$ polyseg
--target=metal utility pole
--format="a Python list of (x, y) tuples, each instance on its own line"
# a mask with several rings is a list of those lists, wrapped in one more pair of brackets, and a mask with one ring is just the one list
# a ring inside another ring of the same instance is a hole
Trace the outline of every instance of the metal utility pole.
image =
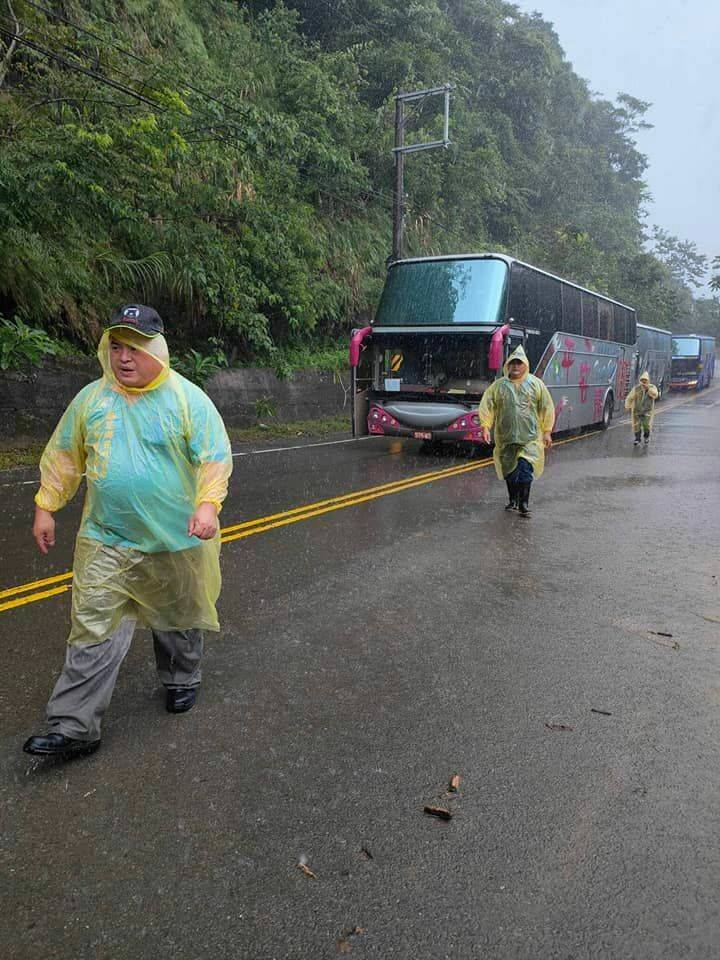
[[(395, 179), (393, 201), (393, 242), (392, 261), (401, 259), (403, 255), (404, 225), (404, 154), (440, 147), (446, 148), (450, 146), (449, 133), (449, 105), (451, 85), (447, 83), (441, 87), (433, 88), (407, 93), (396, 94), (395, 137), (395, 146), (393, 150), (395, 158)], [(442, 139), (405, 146), (404, 139), (404, 131), (405, 119), (404, 106), (406, 102), (418, 101), (434, 95), (444, 95), (444, 122)]]
[(404, 232), (404, 101), (401, 94), (396, 98), (395, 129), (395, 146), (394, 150), (395, 170), (395, 178), (393, 202), (393, 237), (392, 260), (402, 259)]

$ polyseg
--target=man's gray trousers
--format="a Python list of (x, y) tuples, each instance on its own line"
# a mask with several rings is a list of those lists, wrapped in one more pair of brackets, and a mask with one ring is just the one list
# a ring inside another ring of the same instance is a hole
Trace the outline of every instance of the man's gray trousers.
[[(68, 644), (65, 663), (47, 706), (47, 719), (52, 731), (74, 739), (93, 741), (100, 738), (101, 720), (110, 702), (121, 664), (130, 647), (135, 629), (135, 620), (124, 619), (109, 638), (97, 644)], [(195, 687), (201, 683), (201, 662), (203, 650), (203, 634), (202, 630), (192, 630), (167, 632), (153, 631), (154, 650), (158, 677), (167, 689), (179, 689)]]

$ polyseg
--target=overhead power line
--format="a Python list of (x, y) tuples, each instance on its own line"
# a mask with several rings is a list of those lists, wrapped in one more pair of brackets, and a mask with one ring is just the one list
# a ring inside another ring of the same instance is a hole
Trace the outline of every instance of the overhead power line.
[[(37, 53), (95, 81), (118, 91), (160, 112), (175, 114), (187, 119), (186, 114), (178, 109), (167, 106), (108, 76), (79, 63), (74, 62), (51, 48), (44, 47), (20, 34), (0, 27), (0, 35), (13, 39)], [(55, 12), (31, 0), (23, 1), (52, 19), (62, 23), (92, 38), (105, 46), (118, 50), (125, 56), (151, 69), (157, 69), (155, 65), (123, 45), (110, 40)], [(244, 116), (241, 110), (201, 88), (184, 80), (179, 84), (239, 116)], [(296, 170), (295, 174), (300, 179), (312, 184), (319, 192), (336, 200), (364, 209), (357, 201), (357, 194), (352, 197), (334, 193), (318, 185), (308, 176)], [(410, 202), (405, 201), (408, 207), (457, 241), (461, 240), (460, 235), (449, 226)], [(235, 136), (232, 140), (219, 134), (216, 124), (207, 123), (207, 131), (218, 134), (211, 139), (234, 148), (239, 142), (248, 145), (244, 136)], [(359, 193), (382, 201), (386, 204), (392, 203), (392, 196), (374, 188), (362, 188)], [(228, 135), (233, 137), (233, 131), (243, 132), (236, 124), (226, 118), (221, 118), (220, 123), (226, 126)], [(143, 87), (157, 93), (161, 92), (143, 80)], [(27, 28), (43, 33), (36, 25), (22, 24)], [(73, 50), (73, 54), (80, 60), (80, 54)], [(7, 20), (6, 16), (0, 14), (0, 18)], [(108, 64), (109, 69), (117, 70)], [(350, 20), (344, 14), (343, 19)]]
[(7, 39), (14, 40), (38, 53), (75, 71), (85, 75), (115, 89), (163, 112), (167, 110), (162, 104), (143, 95), (132, 89), (90, 69), (74, 63), (56, 52), (46, 48), (23, 36), (8, 30), (0, 25), (0, 34)]
[[(118, 89), (117, 84), (120, 82), (114, 80), (110, 77), (86, 66), (84, 62), (81, 67), (64, 57), (56, 50), (51, 47), (42, 48), (37, 42), (31, 41), (34, 50), (43, 54), (71, 69), (76, 69), (85, 75), (90, 76), (98, 82), (103, 82), (107, 81), (107, 85), (113, 86)], [(144, 94), (133, 88), (127, 88), (125, 92), (134, 97), (140, 101), (150, 105), (162, 112), (173, 113), (187, 119), (186, 115), (178, 109), (166, 106), (158, 101), (148, 97)], [(247, 139), (243, 136), (244, 132), (236, 123), (223, 117), (220, 122), (237, 132), (235, 141), (248, 145)], [(49, 38), (47, 32), (33, 25), (22, 23), (22, 26), (27, 30), (32, 30), (39, 34), (47, 43), (51, 43), (54, 38)], [(153, 86), (143, 79), (139, 79), (143, 89), (149, 89), (150, 92), (162, 96), (163, 91)], [(64, 50), (72, 54), (78, 60), (82, 62), (83, 58), (87, 59), (88, 55), (82, 52), (64, 46)], [(108, 63), (107, 69), (119, 74), (125, 78), (126, 72), (119, 69)], [(206, 123), (208, 129), (214, 129), (217, 125), (206, 118), (202, 118)], [(148, 61), (136, 57), (134, 58), (152, 69), (153, 65)], [(7, 16), (0, 14), (0, 19), (9, 20)], [(226, 139), (223, 141), (234, 146), (234, 142)], [(229, 105), (223, 104), (228, 109), (234, 109)], [(128, 87), (125, 83), (121, 87)], [(26, 46), (31, 45), (26, 42)], [(220, 137), (217, 139), (225, 139)], [(212, 95), (204, 94), (206, 96)], [(121, 50), (125, 49), (120, 47)]]
[[(25, 3), (41, 12), (50, 18), (59, 21), (81, 33), (91, 37), (106, 46), (112, 47), (125, 56), (153, 70), (158, 70), (158, 66), (137, 54), (128, 47), (104, 37), (61, 15), (31, 0), (24, 0)], [(241, 110), (205, 90), (183, 79), (180, 85), (214, 102), (241, 117), (245, 117), (245, 113)], [(177, 83), (178, 78), (174, 75), (173, 82)], [(102, 18), (107, 24), (112, 22)]]
[[(187, 121), (187, 115), (177, 108), (169, 107), (152, 98), (148, 97), (134, 89), (82, 64), (70, 60), (55, 50), (37, 43), (20, 34), (8, 30), (0, 26), (0, 35), (11, 38), (15, 38), (22, 44), (37, 53), (60, 64), (69, 70), (77, 72), (90, 78), (99, 83), (121, 92), (148, 106), (159, 112), (174, 114)], [(218, 135), (217, 139), (233, 147), (237, 147), (238, 142), (247, 144), (246, 140), (238, 136), (234, 141)], [(212, 130), (215, 125), (207, 122), (207, 129)], [(5, 15), (0, 14), (0, 19), (8, 19)], [(223, 120), (223, 124), (228, 124), (228, 120)], [(153, 91), (159, 93), (162, 91)]]

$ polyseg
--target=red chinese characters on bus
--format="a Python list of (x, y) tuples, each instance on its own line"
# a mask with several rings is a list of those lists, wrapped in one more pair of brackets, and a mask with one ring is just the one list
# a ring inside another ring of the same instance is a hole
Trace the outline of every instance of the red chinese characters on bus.
[(624, 400), (629, 390), (630, 371), (631, 363), (624, 359), (620, 359), (618, 363), (618, 367), (616, 379), (616, 392), (619, 400)]
[(593, 417), (596, 422), (602, 420), (604, 395), (604, 388), (600, 387), (595, 389), (593, 401)]
[(580, 402), (584, 404), (588, 399), (588, 376), (591, 370), (590, 366), (587, 362), (583, 362), (580, 366), (579, 386)]
[(561, 364), (564, 369), (568, 369), (572, 367), (575, 359), (573, 355), (576, 343), (569, 337), (564, 340), (565, 351), (562, 358)]

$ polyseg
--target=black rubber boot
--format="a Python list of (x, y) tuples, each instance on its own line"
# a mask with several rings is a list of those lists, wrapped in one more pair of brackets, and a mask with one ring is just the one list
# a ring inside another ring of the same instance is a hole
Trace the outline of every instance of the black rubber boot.
[(639, 432), (635, 433), (634, 445), (636, 446), (640, 444), (641, 440), (641, 434), (642, 433)]
[(518, 508), (519, 512), (522, 517), (529, 518), (531, 514), (529, 509), (530, 483), (518, 484), (519, 494), (519, 503)]
[(504, 510), (518, 510), (518, 485), (514, 482), (506, 479), (506, 483), (508, 491), (509, 501)]

